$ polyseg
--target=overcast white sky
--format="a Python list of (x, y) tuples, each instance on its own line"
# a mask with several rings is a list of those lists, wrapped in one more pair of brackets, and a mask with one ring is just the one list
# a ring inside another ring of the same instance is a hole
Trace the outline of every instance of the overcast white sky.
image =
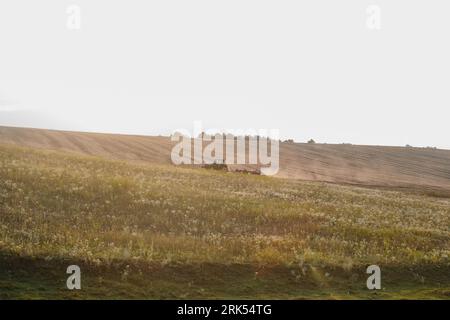
[[(86, 0), (0, 0), (0, 125), (28, 126), (59, 129), (146, 134), (168, 134), (179, 128), (191, 129), (194, 120), (201, 120), (206, 128), (273, 128), (280, 129), (281, 137), (304, 141), (313, 137), (317, 142), (393, 145), (435, 146), (450, 149), (450, 2), (446, 0), (388, 0), (384, 1), (346, 0), (267, 1), (231, 0), (138, 1)], [(81, 30), (67, 29), (67, 7), (73, 3), (81, 7)], [(370, 30), (366, 25), (367, 15), (366, 10), (369, 5), (378, 5), (381, 10), (381, 30)]]

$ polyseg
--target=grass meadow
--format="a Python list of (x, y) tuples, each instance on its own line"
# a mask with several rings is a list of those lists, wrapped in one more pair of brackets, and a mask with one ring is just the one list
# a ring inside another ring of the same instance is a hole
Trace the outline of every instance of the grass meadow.
[[(231, 298), (314, 299), (381, 299), (450, 298), (450, 198), (410, 192), (300, 181), (204, 169), (134, 163), (60, 152), (1, 145), (0, 150), (0, 299), (44, 299), (48, 298), (81, 299), (184, 299)], [(66, 288), (66, 267), (72, 264), (80, 265), (82, 272), (82, 290), (71, 291)], [(382, 290), (371, 291), (366, 288), (366, 267), (372, 264), (380, 265), (382, 273)]]

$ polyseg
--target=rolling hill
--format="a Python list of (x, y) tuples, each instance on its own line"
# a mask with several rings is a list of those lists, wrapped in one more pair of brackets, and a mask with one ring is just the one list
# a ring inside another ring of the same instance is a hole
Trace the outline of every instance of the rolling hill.
[[(395, 188), (424, 189), (440, 193), (450, 191), (450, 150), (423, 148), (349, 145), (351, 144), (325, 144), (281, 143), (280, 148), (280, 170), (277, 176), (285, 178), (358, 185)], [(169, 137), (165, 137), (75, 132), (0, 126), (0, 144), (7, 144), (44, 149), (76, 152), (82, 154), (99, 156), (111, 159), (125, 160), (158, 164), (171, 164), (170, 153), (173, 145)]]
[[(35, 148), (0, 145), (0, 299), (302, 299), (448, 299), (450, 292), (450, 232), (450, 199), (398, 191), (286, 179), (202, 169), (119, 161), (59, 151), (39, 150)], [(366, 288), (367, 266), (374, 264), (382, 268), (382, 289), (374, 291)], [(67, 290), (67, 266), (78, 265), (82, 271), (81, 290)]]

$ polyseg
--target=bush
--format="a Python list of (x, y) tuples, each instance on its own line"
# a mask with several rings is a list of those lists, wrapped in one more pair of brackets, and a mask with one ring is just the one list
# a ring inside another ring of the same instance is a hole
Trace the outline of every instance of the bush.
[(205, 164), (201, 166), (206, 169), (221, 170), (228, 171), (228, 166), (226, 164), (217, 162), (215, 162), (211, 164)]

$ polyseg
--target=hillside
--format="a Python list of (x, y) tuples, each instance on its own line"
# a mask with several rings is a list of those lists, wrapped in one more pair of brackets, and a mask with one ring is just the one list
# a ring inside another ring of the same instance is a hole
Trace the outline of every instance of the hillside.
[[(70, 153), (0, 145), (0, 299), (31, 298), (178, 298), (314, 298), (334, 299), (351, 298), (433, 298), (448, 299), (450, 290), (449, 261), (450, 236), (449, 232), (450, 210), (449, 199), (399, 192), (242, 174), (232, 174), (220, 171), (118, 161)], [(369, 264), (378, 264), (382, 270), (382, 290), (375, 292), (366, 289), (366, 268)], [(66, 267), (74, 263), (82, 268), (82, 290), (73, 292), (66, 289)]]
[[(428, 189), (440, 193), (450, 191), (450, 151), (427, 148), (415, 148), (372, 146), (292, 143), (282, 143), (280, 147), (280, 170), (277, 176), (286, 178), (330, 182), (341, 184), (351, 184), (384, 187), (402, 187)], [(45, 149), (70, 151), (88, 155), (95, 155), (113, 159), (130, 160), (156, 164), (170, 164), (170, 152), (172, 148), (172, 143), (168, 137), (159, 137), (58, 131), (38, 129), (5, 127), (0, 127), (0, 144), (10, 144)]]

